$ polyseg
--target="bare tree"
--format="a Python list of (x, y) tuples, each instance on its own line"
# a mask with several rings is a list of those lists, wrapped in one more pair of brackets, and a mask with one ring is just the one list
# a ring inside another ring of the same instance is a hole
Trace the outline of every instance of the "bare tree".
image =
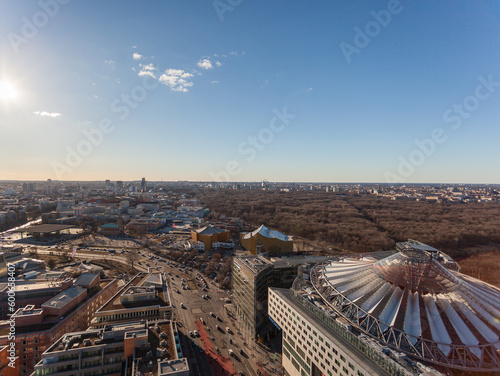
[(38, 258), (38, 248), (34, 247), (36, 248), (32, 248), (29, 250), (29, 254), (31, 258)]
[(134, 268), (134, 263), (139, 260), (139, 256), (135, 251), (131, 251), (129, 252), (128, 252), (126, 257), (127, 261), (129, 261), (131, 267)]
[(52, 270), (55, 268), (56, 264), (55, 260), (52, 258), (51, 258), (47, 261), (47, 265), (51, 271)]

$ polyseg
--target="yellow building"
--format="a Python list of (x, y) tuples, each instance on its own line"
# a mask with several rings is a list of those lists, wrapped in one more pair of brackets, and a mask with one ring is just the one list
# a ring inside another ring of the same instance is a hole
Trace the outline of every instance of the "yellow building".
[(203, 242), (205, 251), (211, 251), (213, 243), (220, 242), (230, 242), (230, 231), (222, 229), (211, 225), (195, 230), (191, 230), (191, 237), (194, 242)]
[(269, 229), (263, 225), (259, 227), (259, 228), (252, 232), (246, 233), (240, 235), (240, 242), (244, 248), (254, 254), (265, 252), (273, 253), (274, 252), (293, 252), (293, 237), (285, 235), (277, 231)]

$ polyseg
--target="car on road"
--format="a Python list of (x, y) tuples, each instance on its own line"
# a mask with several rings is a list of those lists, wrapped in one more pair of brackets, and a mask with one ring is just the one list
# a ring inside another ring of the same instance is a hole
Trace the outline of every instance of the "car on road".
[(193, 333), (195, 337), (199, 337), (199, 334), (197, 330), (194, 330)]
[(180, 304), (181, 308), (185, 308), (184, 304), (182, 303)]

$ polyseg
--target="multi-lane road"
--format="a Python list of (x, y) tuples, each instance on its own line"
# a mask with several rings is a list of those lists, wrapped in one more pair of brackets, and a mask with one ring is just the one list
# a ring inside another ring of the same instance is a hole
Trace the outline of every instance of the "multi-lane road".
[[(198, 350), (202, 348), (201, 338), (193, 336), (196, 329), (195, 321), (202, 319), (213, 349), (217, 353), (232, 360), (235, 370), (245, 375), (256, 375), (255, 362), (249, 357), (250, 353), (245, 347), (243, 339), (237, 325), (224, 308), (230, 298), (227, 292), (219, 289), (211, 284), (206, 284), (206, 291), (201, 290), (204, 288), (203, 277), (195, 271), (189, 271), (183, 275), (176, 273), (174, 268), (173, 276), (170, 276), (171, 294), (175, 309), (177, 321), (180, 322), (180, 329), (187, 341), (187, 347), (191, 348), (195, 356), (199, 354), (202, 361), (206, 361), (207, 357)], [(195, 285), (196, 289), (183, 290), (182, 285), (182, 278), (193, 281), (188, 285)], [(230, 355), (229, 349), (233, 350), (234, 356)], [(238, 351), (241, 347), (243, 354)], [(202, 370), (203, 374), (209, 370)], [(179, 278), (174, 275), (179, 274)], [(195, 362), (199, 362), (198, 357)], [(226, 328), (230, 329), (229, 333)]]
[[(218, 376), (213, 374), (209, 363), (215, 361), (204, 353), (201, 338), (194, 336), (196, 328), (195, 321), (202, 319), (213, 349), (217, 353), (231, 360), (238, 374), (256, 376), (256, 365), (255, 352), (246, 346), (246, 342), (235, 318), (226, 310), (225, 306), (230, 299), (229, 292), (219, 289), (214, 283), (206, 283), (207, 279), (193, 269), (186, 268), (173, 262), (158, 258), (146, 251), (142, 251), (139, 258), (134, 264), (135, 269), (146, 272), (148, 268), (146, 264), (164, 269), (167, 278), (174, 311), (174, 318), (178, 325), (184, 355), (190, 360), (190, 366), (198, 376)], [(75, 256), (81, 259), (90, 260), (102, 260), (103, 254), (93, 255), (87, 251), (82, 253), (77, 251)], [(109, 254), (109, 258), (124, 264), (130, 264), (126, 253)], [(39, 247), (38, 252), (44, 254), (65, 252)], [(229, 353), (233, 350), (233, 356)], [(229, 333), (226, 328), (230, 329)]]

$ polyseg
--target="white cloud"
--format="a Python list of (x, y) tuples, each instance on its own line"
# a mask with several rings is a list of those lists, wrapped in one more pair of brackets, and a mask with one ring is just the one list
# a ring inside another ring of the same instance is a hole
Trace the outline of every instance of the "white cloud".
[(150, 64), (146, 65), (143, 64), (139, 64), (142, 71), (143, 70), (155, 71), (156, 69), (151, 62)]
[[(203, 58), (197, 63), (198, 67), (199, 67), (206, 70), (213, 69), (215, 65), (217, 67), (223, 66), (221, 65), (223, 64), (219, 61), (215, 60), (210, 60), (210, 58)], [(214, 54), (213, 56), (218, 56)]]
[(138, 74), (141, 77), (148, 76), (153, 78), (156, 79), (156, 74), (152, 72), (156, 71), (156, 69), (153, 65), (152, 63), (147, 65), (141, 64), (140, 65), (140, 70)]
[(215, 84), (219, 82), (216, 80), (211, 81), (212, 84)]
[(144, 56), (138, 53), (133, 53), (133, 55), (132, 55), (134, 60), (139, 60)]
[(44, 111), (35, 111), (34, 114), (43, 117), (50, 117), (54, 118), (62, 116), (62, 114), (58, 113), (51, 113)]
[(115, 69), (116, 65), (116, 62), (113, 60), (105, 60), (104, 62), (105, 64), (110, 66), (111, 69)]
[(311, 87), (305, 90), (308, 92), (310, 92), (314, 89)]
[(187, 92), (188, 90), (187, 88), (193, 86), (193, 83), (188, 81), (194, 75), (190, 73), (180, 69), (167, 69), (164, 74), (159, 77), (159, 82), (169, 87), (171, 91)]
[(138, 75), (140, 77), (148, 76), (154, 79), (156, 79), (156, 75), (153, 72), (145, 70), (143, 70), (139, 72)]
[(206, 70), (211, 69), (214, 67), (209, 59), (201, 59), (197, 64), (199, 67)]

